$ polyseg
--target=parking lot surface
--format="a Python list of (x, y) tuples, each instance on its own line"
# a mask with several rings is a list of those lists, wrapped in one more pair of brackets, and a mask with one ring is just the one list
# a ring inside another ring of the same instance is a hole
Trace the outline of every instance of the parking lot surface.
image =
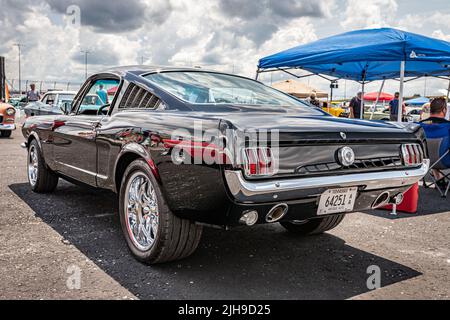
[[(26, 169), (26, 152), (19, 145), (24, 141), (19, 130), (9, 139), (0, 139), (0, 299), (450, 299), (450, 199), (441, 199), (436, 190), (421, 188), (419, 211), (417, 215), (401, 214), (395, 217), (384, 211), (350, 214), (338, 228), (324, 235), (306, 238), (293, 236), (277, 225), (260, 226), (251, 228), (244, 227), (229, 231), (206, 229), (198, 251), (191, 257), (182, 261), (150, 267), (137, 262), (129, 253), (122, 235), (116, 211), (117, 197), (109, 192), (92, 190), (61, 181), (56, 192), (49, 195), (32, 194), (27, 184)], [(373, 266), (381, 270), (381, 289), (373, 290), (366, 284)], [(79, 289), (70, 285), (74, 270), (79, 271), (80, 278)]]

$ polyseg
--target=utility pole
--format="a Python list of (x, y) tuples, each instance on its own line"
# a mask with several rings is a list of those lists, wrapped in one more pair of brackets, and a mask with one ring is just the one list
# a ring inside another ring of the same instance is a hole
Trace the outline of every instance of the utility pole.
[(21, 82), (21, 50), (23, 45), (21, 43), (17, 43), (13, 45), (18, 47), (18, 59), (19, 67), (18, 71), (19, 75), (19, 95), (23, 94), (22, 93)]
[(1, 56), (0, 57), (0, 103), (4, 101), (4, 102), (8, 102), (6, 100), (6, 85), (5, 66), (5, 58)]
[(140, 61), (142, 66), (143, 65), (144, 65), (145, 60), (149, 59), (148, 58), (144, 56), (141, 56), (141, 61)]
[(88, 56), (91, 52), (87, 50), (82, 50), (81, 53), (83, 53), (85, 56), (85, 79), (89, 78), (88, 77)]

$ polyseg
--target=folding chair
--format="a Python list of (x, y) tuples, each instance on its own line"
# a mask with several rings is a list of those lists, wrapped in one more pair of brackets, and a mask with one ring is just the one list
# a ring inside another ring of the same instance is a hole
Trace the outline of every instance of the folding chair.
[[(450, 189), (450, 163), (450, 124), (421, 124), (421, 126), (425, 131), (428, 153), (431, 163), (430, 170), (423, 181), (425, 189), (435, 186), (443, 198), (447, 197)], [(425, 179), (430, 177), (432, 182), (428, 184)], [(434, 173), (438, 173), (441, 177), (436, 177)], [(440, 185), (443, 181), (444, 186)]]

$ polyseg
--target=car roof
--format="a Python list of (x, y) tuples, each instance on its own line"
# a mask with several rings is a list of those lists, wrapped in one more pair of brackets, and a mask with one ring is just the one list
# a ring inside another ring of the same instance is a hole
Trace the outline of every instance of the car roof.
[(209, 69), (205, 69), (200, 67), (179, 67), (173, 66), (151, 65), (134, 65), (130, 66), (126, 66), (116, 67), (104, 70), (104, 71), (98, 73), (109, 73), (118, 75), (123, 76), (127, 74), (132, 74), (136, 76), (140, 76), (145, 75), (151, 73), (161, 72), (176, 71), (188, 71), (207, 72), (218, 73), (227, 75), (231, 75), (241, 77), (241, 76)]

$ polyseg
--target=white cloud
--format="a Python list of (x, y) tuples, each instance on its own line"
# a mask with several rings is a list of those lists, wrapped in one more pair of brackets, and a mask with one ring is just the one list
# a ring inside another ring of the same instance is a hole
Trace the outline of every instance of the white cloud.
[[(84, 63), (81, 49), (87, 49), (92, 52), (89, 56), (89, 72), (95, 72), (114, 65), (126, 65), (139, 63), (142, 56), (147, 64), (201, 65), (209, 68), (238, 73), (253, 77), (259, 58), (304, 43), (352, 29), (385, 26), (395, 26), (449, 40), (450, 30), (450, 12), (423, 13), (400, 12), (396, 0), (371, 0), (367, 1), (339, 0), (295, 1), (292, 8), (284, 2), (268, 0), (243, 2), (228, 1), (227, 12), (223, 6), (226, 0), (213, 0), (198, 2), (191, 0), (135, 0), (127, 2), (128, 7), (108, 5), (109, 9), (100, 13), (91, 12), (86, 16), (86, 10), (95, 10), (103, 5), (85, 0), (0, 0), (0, 4), (5, 13), (0, 19), (0, 44), (0, 55), (6, 55), (8, 78), (17, 78), (17, 49), (12, 45), (17, 42), (24, 43), (23, 58), (23, 78), (35, 80), (43, 79), (47, 80), (82, 81), (84, 77)], [(70, 3), (78, 3), (82, 9), (83, 28), (78, 29), (66, 24), (64, 20), (65, 6)], [(117, 20), (115, 16), (125, 9), (126, 14), (135, 14), (137, 8), (142, 10), (134, 22)], [(328, 83), (313, 77), (308, 81), (324, 90), (328, 90)], [(354, 92), (358, 87), (348, 82), (348, 92)], [(343, 81), (339, 92), (343, 92)], [(109, 10), (114, 7), (123, 9)], [(96, 16), (102, 19), (96, 22)]]
[(450, 29), (450, 13), (436, 12), (430, 15), (429, 13), (409, 14), (402, 18), (398, 23), (399, 28), (423, 33), (424, 29), (437, 29), (441, 28), (446, 29)]
[(378, 28), (391, 25), (395, 18), (399, 6), (395, 0), (367, 0), (363, 1), (357, 0), (347, 0), (347, 8), (345, 12), (346, 18), (340, 24), (346, 29), (371, 28)]
[(449, 41), (450, 43), (450, 34), (446, 34), (441, 30), (436, 30), (432, 33), (432, 37), (442, 40)]

